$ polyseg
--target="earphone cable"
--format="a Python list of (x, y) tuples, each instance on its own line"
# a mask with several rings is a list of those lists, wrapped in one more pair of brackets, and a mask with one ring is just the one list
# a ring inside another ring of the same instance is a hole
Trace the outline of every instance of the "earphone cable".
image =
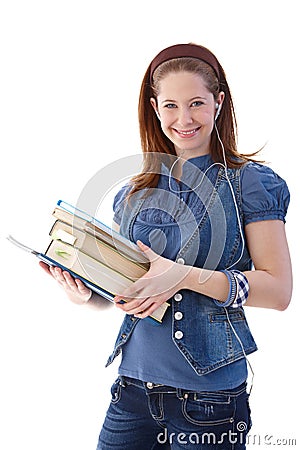
[(238, 259), (232, 263), (229, 267), (226, 268), (227, 270), (231, 268), (235, 265), (241, 260), (245, 247), (245, 241), (240, 217), (239, 210), (233, 188), (228, 174), (227, 167), (227, 163), (225, 155), (225, 151), (223, 143), (220, 137), (218, 129), (215, 120), (214, 126), (217, 136), (217, 138), (221, 146), (223, 159), (224, 163), (216, 162), (212, 164), (204, 171), (199, 183), (192, 189), (178, 190), (173, 189), (171, 185), (171, 181), (172, 173), (176, 164), (177, 164), (181, 157), (184, 152), (179, 155), (173, 163), (170, 169), (168, 180), (169, 188), (171, 192), (179, 194), (191, 192), (195, 190), (200, 187), (208, 171), (214, 166), (218, 165), (224, 168), (225, 176), (229, 186), (235, 209), (238, 225), (241, 240), (242, 244), (242, 248)]
[[(216, 162), (212, 164), (204, 171), (199, 183), (192, 189), (182, 190), (177, 191), (172, 188), (171, 184), (171, 180), (172, 172), (176, 164), (179, 160), (182, 154), (175, 160), (170, 169), (168, 181), (169, 181), (169, 188), (171, 192), (178, 193), (184, 193), (191, 192), (198, 188), (201, 185), (206, 174), (211, 168), (217, 165), (223, 167), (226, 179), (229, 186), (235, 209), (238, 225), (242, 246), (240, 254), (237, 260), (225, 269), (230, 269), (240, 261), (243, 255), (245, 247), (245, 241), (238, 207), (237, 202), (232, 184), (229, 178), (227, 163), (225, 155), (225, 149), (218, 130), (215, 119), (214, 127), (217, 135), (217, 138), (221, 146), (223, 159), (224, 163)], [(229, 314), (226, 307), (224, 308), (228, 322), (242, 350), (243, 355), (249, 368), (251, 372), (251, 379), (249, 391), (249, 396), (251, 392), (254, 382), (254, 371), (245, 351), (243, 344), (234, 327), (230, 319)]]

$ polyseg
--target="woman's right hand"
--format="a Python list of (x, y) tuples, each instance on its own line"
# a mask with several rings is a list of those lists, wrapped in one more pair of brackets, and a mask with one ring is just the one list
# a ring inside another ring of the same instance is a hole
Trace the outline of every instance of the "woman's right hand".
[(39, 264), (42, 269), (47, 273), (53, 277), (64, 290), (70, 300), (74, 303), (80, 305), (86, 304), (90, 299), (92, 295), (92, 291), (84, 285), (84, 284), (81, 280), (74, 278), (66, 271), (64, 271), (58, 267), (49, 266), (40, 260)]

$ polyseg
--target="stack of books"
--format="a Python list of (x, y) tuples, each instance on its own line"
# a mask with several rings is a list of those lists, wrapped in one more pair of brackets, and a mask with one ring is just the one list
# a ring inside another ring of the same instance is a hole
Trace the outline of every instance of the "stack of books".
[[(124, 290), (148, 271), (150, 263), (137, 246), (106, 225), (79, 209), (65, 202), (60, 200), (54, 210), (53, 214), (55, 221), (50, 231), (51, 242), (44, 253), (40, 253), (20, 243), (10, 236), (8, 238), (11, 242), (35, 255), (41, 260), (52, 266), (59, 266), (62, 270), (66, 270), (74, 277), (80, 279), (84, 284), (95, 292), (111, 302), (116, 294), (121, 295)], [(166, 301), (150, 317), (156, 322), (160, 323), (169, 305)]]

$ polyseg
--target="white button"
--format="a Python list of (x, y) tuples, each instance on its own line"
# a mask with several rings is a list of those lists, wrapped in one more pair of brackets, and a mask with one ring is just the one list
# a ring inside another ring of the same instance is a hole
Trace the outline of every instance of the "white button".
[(181, 331), (176, 331), (175, 334), (175, 338), (178, 339), (182, 339), (183, 335), (183, 332)]
[(182, 312), (176, 312), (174, 316), (176, 320), (180, 320), (184, 317), (183, 316)]
[(174, 297), (174, 300), (178, 302), (182, 300), (182, 295), (180, 293), (176, 293)]
[(185, 264), (185, 260), (184, 259), (180, 257), (180, 258), (177, 259), (177, 263), (181, 264)]

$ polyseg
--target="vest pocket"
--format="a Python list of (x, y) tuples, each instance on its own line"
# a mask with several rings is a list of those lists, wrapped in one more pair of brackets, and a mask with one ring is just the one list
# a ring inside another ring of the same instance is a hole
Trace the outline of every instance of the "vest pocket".
[(188, 327), (183, 333), (183, 337), (180, 341), (176, 341), (176, 344), (181, 351), (183, 355), (190, 363), (198, 375), (203, 375), (226, 365), (234, 362), (244, 357), (244, 354), (249, 354), (253, 352), (257, 349), (256, 345), (249, 328), (242, 308), (238, 309), (231, 308), (227, 309), (228, 317), (224, 308), (217, 308), (209, 312), (203, 313), (197, 317), (197, 325), (198, 332), (195, 334), (189, 331)]
[(257, 348), (248, 325), (244, 312), (241, 308), (237, 310), (232, 308), (227, 309), (227, 313), (223, 307), (220, 312), (216, 312), (208, 314), (209, 320), (209, 331), (215, 335), (214, 345), (212, 345), (212, 341), (208, 340), (207, 344), (208, 358), (214, 367), (222, 366), (226, 363), (234, 362), (242, 357), (246, 354), (250, 353), (256, 350)]

